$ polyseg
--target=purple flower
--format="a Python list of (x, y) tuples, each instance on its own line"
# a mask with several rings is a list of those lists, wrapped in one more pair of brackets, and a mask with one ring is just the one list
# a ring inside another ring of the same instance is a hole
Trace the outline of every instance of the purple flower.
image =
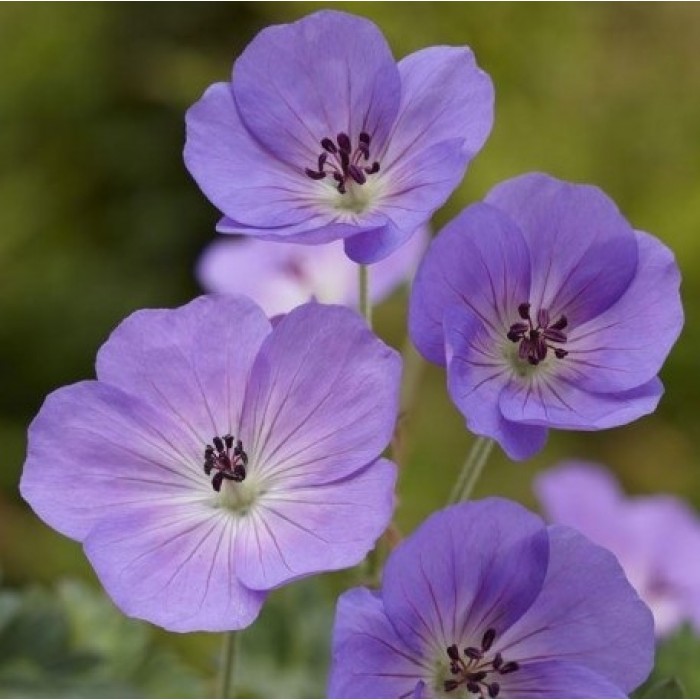
[[(285, 243), (273, 243), (252, 238), (236, 240), (227, 237), (215, 241), (204, 251), (198, 263), (197, 274), (200, 282), (207, 291), (222, 293), (244, 293), (256, 301), (269, 316), (286, 312), (298, 305), (313, 299), (325, 303), (337, 303), (355, 307), (358, 301), (358, 283), (357, 266), (346, 257), (341, 241), (312, 247)], [(428, 243), (429, 235), (427, 227), (422, 227), (408, 242), (391, 255), (373, 266), (370, 273), (370, 295), (374, 304), (386, 297), (398, 286), (412, 277)]]
[(680, 274), (671, 251), (651, 235), (633, 230), (607, 196), (595, 187), (566, 183), (542, 174), (527, 174), (496, 186), (483, 202), (467, 208), (436, 237), (423, 260), (413, 286), (409, 321), (411, 337), (426, 359), (447, 366), (448, 390), (473, 432), (496, 439), (512, 459), (525, 459), (544, 447), (548, 429), (597, 430), (625, 424), (654, 410), (664, 389), (656, 375), (681, 330), (683, 315), (679, 293)]
[(119, 324), (97, 357), (97, 381), (80, 382), (51, 393), (30, 428), (28, 452), (20, 492), (44, 522), (81, 543), (107, 592), (125, 613), (176, 631), (237, 629), (253, 622), (269, 589), (310, 574), (358, 564), (385, 528), (393, 511), (394, 464), (378, 457), (390, 439), (396, 418), (400, 363), (397, 354), (372, 335), (358, 315), (343, 307), (308, 304), (293, 310), (272, 328), (260, 308), (244, 297), (201, 297), (176, 310), (140, 310)]
[(341, 698), (464, 697), (573, 698), (622, 697), (645, 679), (653, 664), (654, 642), (652, 616), (627, 581), (614, 556), (563, 525), (546, 527), (538, 517), (513, 502), (493, 498), (482, 501), (463, 503), (436, 513), (389, 555), (380, 593), (357, 587), (340, 597), (335, 623), (329, 695)]
[(291, 24), (268, 27), (258, 34), (235, 63), (232, 82), (213, 84), (187, 113), (186, 165), (206, 196), (225, 214), (217, 227), (220, 232), (245, 234), (276, 240), (316, 244), (344, 238), (347, 255), (357, 262), (370, 263), (382, 259), (407, 240), (440, 207), (462, 179), (467, 165), (484, 144), (493, 122), (493, 89), (489, 77), (478, 68), (468, 47), (431, 47), (412, 54), (396, 63), (380, 30), (368, 19), (325, 9)]
[(612, 475), (600, 466), (584, 462), (566, 462), (536, 478), (535, 490), (546, 514), (552, 521), (575, 528), (591, 540), (615, 554), (630, 581), (654, 615), (657, 636), (665, 636), (686, 621), (690, 621), (700, 633), (700, 520), (681, 500), (669, 495), (658, 495), (626, 499)]

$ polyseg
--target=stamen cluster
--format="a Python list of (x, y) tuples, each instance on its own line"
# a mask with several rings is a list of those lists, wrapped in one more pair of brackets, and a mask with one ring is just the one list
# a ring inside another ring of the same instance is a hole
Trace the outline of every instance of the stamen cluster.
[(450, 671), (455, 678), (444, 680), (444, 690), (449, 693), (462, 686), (466, 687), (467, 691), (481, 698), (497, 698), (500, 691), (500, 682), (489, 679), (489, 674), (507, 675), (519, 670), (519, 664), (514, 661), (506, 662), (500, 652), (496, 653), (490, 661), (485, 658), (496, 638), (496, 631), (490, 627), (483, 635), (480, 648), (469, 646), (464, 649), (464, 657), (462, 657), (456, 644), (447, 647), (447, 654), (450, 660)]
[(371, 137), (368, 133), (363, 131), (359, 135), (357, 146), (353, 151), (351, 138), (344, 132), (339, 133), (335, 141), (328, 137), (323, 138), (320, 143), (323, 150), (318, 157), (317, 170), (306, 168), (305, 172), (308, 177), (315, 180), (320, 180), (330, 173), (337, 184), (338, 193), (345, 194), (346, 190), (346, 183), (350, 178), (359, 185), (365, 184), (368, 175), (376, 174), (380, 168), (379, 162), (375, 160), (370, 166), (366, 167), (361, 166), (362, 161), (369, 162)]
[(213, 437), (213, 445), (207, 444), (205, 448), (204, 459), (204, 468), (205, 474), (210, 475), (213, 470), (217, 470), (212, 479), (212, 485), (215, 491), (219, 492), (224, 479), (242, 483), (246, 476), (246, 467), (248, 463), (248, 457), (245, 451), (241, 440), (236, 440), (234, 445), (234, 437), (228, 434), (221, 437), (217, 436)]
[(532, 365), (537, 365), (546, 358), (548, 349), (553, 350), (556, 357), (561, 360), (569, 353), (562, 348), (556, 347), (550, 343), (562, 344), (567, 342), (567, 336), (562, 330), (568, 326), (568, 318), (562, 314), (559, 319), (550, 325), (550, 318), (549, 311), (545, 308), (538, 309), (536, 325), (533, 321), (530, 312), (531, 306), (528, 301), (519, 305), (518, 312), (522, 321), (512, 324), (507, 334), (507, 338), (515, 343), (520, 343), (518, 350), (518, 355), (521, 360), (526, 360)]

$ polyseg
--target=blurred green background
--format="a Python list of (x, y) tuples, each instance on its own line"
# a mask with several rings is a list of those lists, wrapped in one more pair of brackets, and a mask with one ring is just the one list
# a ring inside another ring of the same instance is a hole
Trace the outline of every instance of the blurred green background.
[[(92, 376), (95, 353), (115, 324), (136, 308), (180, 305), (199, 293), (192, 271), (199, 252), (212, 238), (217, 215), (183, 168), (184, 113), (210, 83), (228, 78), (232, 61), (259, 29), (270, 23), (290, 21), (324, 5), (292, 3), (3, 4), (0, 8), (0, 526), (0, 695), (184, 696), (212, 694), (219, 640), (215, 634), (168, 635), (145, 624), (123, 619), (104, 598), (79, 546), (45, 527), (18, 497), (17, 484), (24, 456), (26, 428), (47, 393), (59, 386)], [(499, 493), (535, 506), (529, 486), (533, 473), (565, 457), (583, 457), (609, 464), (632, 493), (674, 492), (700, 507), (697, 349), (700, 345), (700, 7), (694, 4), (406, 3), (334, 3), (378, 22), (398, 57), (430, 44), (469, 44), (496, 85), (497, 105), (494, 132), (461, 186), (435, 220), (438, 227), (500, 180), (532, 169), (603, 187), (635, 226), (654, 233), (675, 250), (684, 275), (686, 329), (661, 374), (668, 391), (655, 415), (621, 429), (593, 434), (555, 433), (544, 451), (529, 463), (513, 465), (496, 452), (476, 495)], [(274, 594), (257, 624), (242, 634), (239, 693), (260, 696), (323, 695), (334, 596), (357, 579), (352, 572), (300, 582)], [(445, 392), (443, 371), (430, 366), (423, 373), (414, 412), (407, 417), (397, 522), (405, 533), (445, 501), (471, 440)], [(661, 655), (665, 673), (680, 674), (692, 695), (700, 693), (699, 644), (687, 634)], [(406, 294), (401, 291), (376, 310), (377, 332), (398, 348), (404, 343)]]

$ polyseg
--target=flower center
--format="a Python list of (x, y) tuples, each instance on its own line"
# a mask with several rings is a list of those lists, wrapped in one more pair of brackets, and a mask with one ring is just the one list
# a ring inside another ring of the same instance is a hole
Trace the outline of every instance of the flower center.
[(359, 135), (358, 142), (354, 150), (350, 138), (344, 131), (338, 134), (335, 141), (327, 136), (320, 141), (322, 149), (317, 161), (317, 169), (306, 168), (305, 172), (308, 177), (314, 180), (320, 180), (329, 175), (337, 182), (337, 190), (341, 195), (347, 192), (346, 185), (350, 179), (359, 185), (363, 185), (367, 180), (367, 176), (375, 174), (380, 170), (380, 163), (375, 160), (368, 167), (363, 164), (369, 162), (371, 137), (368, 133), (363, 131)]
[(512, 324), (507, 334), (507, 338), (514, 343), (519, 343), (518, 356), (520, 360), (525, 360), (532, 365), (537, 365), (545, 359), (549, 349), (553, 350), (555, 357), (562, 360), (569, 352), (552, 344), (566, 344), (567, 336), (562, 330), (568, 326), (567, 316), (563, 315), (554, 323), (550, 323), (550, 314), (546, 308), (541, 308), (537, 314), (537, 323), (533, 322), (530, 310), (531, 306), (529, 302), (518, 305), (518, 313), (522, 320)]
[(214, 445), (206, 444), (204, 455), (204, 472), (208, 476), (214, 471), (212, 482), (213, 490), (219, 493), (224, 479), (242, 483), (246, 477), (246, 467), (248, 463), (248, 457), (245, 451), (241, 440), (236, 440), (234, 445), (234, 439), (232, 435), (228, 434), (221, 437), (215, 436), (212, 441)]
[(466, 647), (462, 657), (456, 644), (449, 646), (446, 651), (449, 659), (449, 670), (453, 677), (444, 681), (443, 688), (447, 693), (451, 693), (460, 688), (465, 689), (471, 694), (481, 698), (497, 698), (500, 691), (500, 683), (493, 678), (516, 672), (520, 667), (518, 663), (514, 661), (506, 662), (499, 651), (489, 658), (489, 652), (496, 638), (496, 631), (490, 627), (483, 635), (480, 648), (472, 646)]

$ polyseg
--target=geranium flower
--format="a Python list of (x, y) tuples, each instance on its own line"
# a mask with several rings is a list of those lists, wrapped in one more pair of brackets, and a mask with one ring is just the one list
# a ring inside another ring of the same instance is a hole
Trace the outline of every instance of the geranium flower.
[(363, 588), (355, 588), (340, 597), (335, 623), (329, 697), (386, 698), (427, 697), (607, 698), (620, 697), (640, 684), (652, 669), (654, 649), (653, 622), (648, 608), (641, 602), (612, 554), (595, 545), (574, 530), (561, 526), (545, 527), (541, 519), (513, 502), (495, 498), (455, 505), (433, 515), (390, 554), (385, 569), (380, 593)]
[(600, 466), (585, 462), (567, 461), (538, 476), (535, 482), (535, 491), (549, 520), (575, 528), (596, 543), (608, 549), (617, 557), (629, 580), (654, 614), (657, 636), (666, 636), (688, 620), (700, 632), (700, 520), (683, 501), (672, 496), (659, 494), (645, 497), (626, 498), (611, 473)]
[(653, 236), (632, 229), (609, 198), (596, 187), (566, 183), (543, 174), (528, 174), (500, 184), (480, 203), (467, 208), (436, 237), (421, 263), (412, 290), (409, 319), (412, 340), (426, 359), (446, 366), (449, 393), (474, 433), (496, 439), (512, 459), (526, 459), (544, 446), (548, 429), (597, 430), (622, 425), (654, 410), (664, 389), (657, 375), (682, 326), (683, 316), (679, 292), (680, 274), (671, 251)]
[[(218, 293), (244, 293), (256, 301), (269, 316), (286, 312), (312, 299), (325, 303), (335, 303), (356, 307), (359, 301), (357, 266), (345, 256), (342, 241), (311, 247), (285, 243), (273, 243), (253, 238), (233, 239), (229, 237), (221, 237), (206, 248), (197, 264), (197, 277), (205, 290)], [(422, 227), (408, 242), (388, 257), (372, 266), (369, 279), (371, 301), (376, 304), (385, 298), (401, 284), (411, 279), (428, 244), (429, 234), (427, 227)]]
[(232, 82), (213, 84), (187, 113), (186, 166), (205, 194), (224, 215), (217, 230), (297, 243), (324, 243), (343, 238), (348, 256), (360, 263), (377, 262), (405, 242), (440, 207), (462, 179), (468, 163), (483, 146), (493, 122), (493, 88), (489, 77), (478, 68), (468, 47), (431, 47), (412, 54), (397, 63), (379, 29), (368, 19), (326, 9), (290, 24), (267, 27), (255, 37), (235, 63)]
[(394, 464), (378, 457), (391, 438), (397, 412), (400, 361), (396, 353), (372, 335), (358, 315), (343, 307), (308, 304), (293, 310), (272, 327), (259, 307), (243, 296), (201, 297), (178, 309), (137, 311), (116, 328), (97, 357), (97, 379), (62, 388), (49, 396), (29, 430), (28, 455), (21, 481), (21, 493), (44, 522), (81, 543), (107, 592), (127, 615), (145, 619), (173, 631), (231, 630), (253, 622), (269, 590), (306, 575), (350, 566), (360, 562), (387, 525), (393, 509)]

